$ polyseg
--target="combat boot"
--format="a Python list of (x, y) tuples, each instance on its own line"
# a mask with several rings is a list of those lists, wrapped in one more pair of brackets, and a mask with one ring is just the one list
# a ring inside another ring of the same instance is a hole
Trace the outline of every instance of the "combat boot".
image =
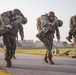
[(54, 63), (51, 58), (49, 58), (48, 63), (50, 64), (54, 64)]
[(6, 65), (7, 67), (11, 67), (12, 64), (10, 59), (5, 59), (6, 61)]
[(47, 58), (48, 57), (44, 57), (45, 64), (46, 63), (48, 63)]
[(71, 42), (71, 39), (68, 37), (65, 38), (70, 42)]

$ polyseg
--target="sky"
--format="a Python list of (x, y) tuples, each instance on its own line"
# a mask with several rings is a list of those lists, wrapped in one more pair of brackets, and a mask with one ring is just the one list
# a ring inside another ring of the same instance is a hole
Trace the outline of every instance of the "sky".
[[(68, 35), (69, 29), (69, 23), (70, 17), (76, 14), (76, 0), (0, 0), (0, 13), (2, 13), (6, 11), (12, 10), (16, 8), (21, 10), (21, 11), (28, 20), (27, 24), (23, 25), (24, 31), (24, 39), (27, 40), (33, 40), (35, 41), (39, 39), (37, 37), (36, 39), (36, 34), (38, 33), (36, 25), (36, 20), (39, 16), (49, 12), (50, 11), (54, 11), (56, 16), (63, 21), (63, 26), (61, 27), (59, 27), (61, 37), (61, 41), (68, 41), (65, 39)], [(54, 40), (56, 40), (57, 42), (56, 36), (55, 36)], [(19, 38), (20, 40), (20, 35)]]

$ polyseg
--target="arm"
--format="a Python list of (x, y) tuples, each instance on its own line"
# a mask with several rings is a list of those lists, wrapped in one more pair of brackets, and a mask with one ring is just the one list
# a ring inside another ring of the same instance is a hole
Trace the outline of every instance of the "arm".
[(52, 22), (48, 23), (51, 25), (49, 26), (53, 26), (57, 24), (58, 26), (58, 18), (56, 16), (55, 18)]
[(22, 24), (22, 17), (20, 15), (20, 17), (12, 22), (11, 23), (12, 26), (19, 25), (17, 24)]
[(22, 24), (19, 24), (18, 29), (19, 27), (19, 33), (21, 37), (21, 41), (22, 40), (24, 39), (24, 33)]
[(60, 40), (60, 34), (58, 26), (56, 24), (56, 36), (58, 40), (59, 42)]

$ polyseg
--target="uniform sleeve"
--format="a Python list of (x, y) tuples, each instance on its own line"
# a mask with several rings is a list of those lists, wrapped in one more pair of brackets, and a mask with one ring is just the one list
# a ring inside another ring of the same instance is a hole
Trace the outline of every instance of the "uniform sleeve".
[(56, 35), (57, 39), (60, 39), (60, 34), (58, 26), (56, 26)]
[(22, 24), (19, 24), (18, 27), (19, 32), (20, 36), (24, 36), (24, 32)]
[(19, 18), (12, 22), (11, 23), (12, 26), (14, 26), (18, 24), (22, 24), (22, 17), (20, 16)]

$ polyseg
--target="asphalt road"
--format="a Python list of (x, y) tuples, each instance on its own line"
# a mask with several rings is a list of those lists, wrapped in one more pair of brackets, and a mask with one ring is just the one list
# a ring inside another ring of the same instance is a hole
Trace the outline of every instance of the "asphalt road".
[(16, 59), (12, 59), (12, 62), (13, 64), (11, 68), (7, 68), (5, 62), (3, 53), (0, 53), (0, 68), (1, 68), (7, 72), (8, 72), (13, 75), (76, 75), (76, 58), (61, 57), (59, 56), (58, 58), (57, 56), (53, 57), (53, 60), (55, 64), (53, 65), (51, 65), (47, 63), (48, 64), (44, 63), (43, 58), (45, 56), (41, 55), (33, 55), (29, 54), (31, 55), (27, 54), (16, 54), (17, 59), (16, 57)]

